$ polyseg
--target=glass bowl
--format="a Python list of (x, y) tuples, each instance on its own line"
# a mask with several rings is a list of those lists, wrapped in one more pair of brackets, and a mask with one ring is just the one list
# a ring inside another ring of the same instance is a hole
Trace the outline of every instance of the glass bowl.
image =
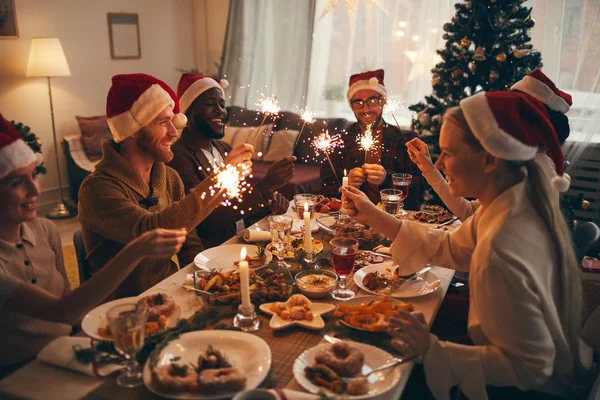
[(338, 220), (339, 213), (330, 213), (330, 214), (317, 217), (316, 222), (323, 235), (323, 238), (327, 241), (331, 240), (334, 237), (346, 237), (358, 240), (360, 249), (372, 250), (376, 246), (383, 243), (386, 239), (384, 235), (375, 231), (368, 226), (352, 221), (341, 225)]
[(336, 287), (338, 276), (332, 271), (321, 269), (316, 269), (312, 270), (307, 270), (299, 272), (295, 276), (296, 285), (303, 295), (312, 299), (326, 297)]

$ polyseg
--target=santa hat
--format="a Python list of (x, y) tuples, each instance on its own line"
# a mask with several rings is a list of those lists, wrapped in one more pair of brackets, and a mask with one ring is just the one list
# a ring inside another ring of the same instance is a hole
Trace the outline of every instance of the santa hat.
[(17, 169), (25, 167), (34, 162), (38, 165), (42, 163), (42, 157), (40, 153), (35, 153), (26, 143), (19, 134), (7, 120), (0, 114), (0, 179), (6, 176)]
[(177, 92), (180, 102), (181, 112), (185, 113), (197, 97), (206, 91), (212, 88), (219, 88), (225, 97), (224, 90), (230, 83), (225, 79), (218, 79), (213, 77), (200, 75), (191, 73), (184, 73), (181, 77), (178, 85)]
[(168, 106), (172, 106), (175, 116), (173, 123), (177, 129), (185, 127), (187, 119), (179, 110), (179, 103), (176, 95), (166, 83), (152, 76), (141, 73), (127, 74), (117, 75), (112, 78), (112, 85), (108, 93), (106, 110), (107, 114), (107, 121), (114, 138), (115, 142), (119, 143), (132, 135), (148, 124)]
[(387, 91), (384, 85), (384, 69), (379, 69), (374, 71), (369, 71), (352, 75), (349, 81), (349, 87), (347, 93), (347, 99), (349, 103), (355, 93), (361, 90), (372, 90), (380, 94), (384, 97), (387, 97)]
[(554, 163), (557, 175), (551, 181), (553, 187), (563, 193), (569, 189), (569, 182), (564, 175), (564, 159), (557, 135), (550, 121), (548, 113), (542, 103), (530, 96), (516, 92), (480, 92), (472, 96), (462, 100), (460, 106), (467, 122), (473, 133), (484, 149), (494, 156), (508, 161), (526, 161), (534, 159), (537, 152), (539, 144), (544, 144), (548, 154)]
[(554, 83), (539, 69), (536, 69), (521, 80), (515, 83), (511, 88), (511, 90), (517, 90), (525, 93), (537, 99), (549, 107), (551, 109), (566, 114), (569, 110), (572, 103), (572, 97), (568, 94), (558, 89)]

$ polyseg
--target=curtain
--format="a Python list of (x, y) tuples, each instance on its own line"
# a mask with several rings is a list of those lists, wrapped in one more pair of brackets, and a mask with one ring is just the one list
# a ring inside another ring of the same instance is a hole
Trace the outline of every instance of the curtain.
[(310, 53), (313, 31), (315, 0), (255, 0), (251, 1), (231, 0), (221, 75), (227, 78), (230, 83), (228, 104), (254, 109), (262, 96), (276, 96), (282, 109), (296, 111), (304, 107), (311, 55)]

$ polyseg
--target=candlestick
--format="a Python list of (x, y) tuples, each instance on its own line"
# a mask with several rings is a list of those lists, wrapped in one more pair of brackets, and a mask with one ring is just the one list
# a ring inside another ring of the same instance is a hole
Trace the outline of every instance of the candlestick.
[(311, 254), (312, 252), (312, 248), (311, 225), (311, 221), (310, 214), (308, 206), (308, 202), (305, 202), (304, 207), (304, 226), (305, 230), (304, 243), (305, 250), (307, 254)]
[(345, 168), (344, 171), (344, 176), (342, 180), (342, 187), (348, 186), (349, 182), (347, 175), (347, 172)]
[(249, 310), (251, 307), (250, 295), (249, 290), (249, 266), (246, 260), (246, 247), (244, 246), (241, 251), (240, 255), (239, 270), (240, 279), (241, 301), (241, 310)]
[[(343, 224), (349, 221), (349, 216), (348, 218), (347, 212), (342, 205), (338, 218), (338, 222), (342, 224)], [(344, 176), (342, 179), (342, 187), (345, 187), (349, 185), (349, 179), (347, 175), (347, 171), (348, 170), (344, 169)], [(342, 197), (341, 195), (342, 203), (345, 199), (345, 196), (342, 192)]]

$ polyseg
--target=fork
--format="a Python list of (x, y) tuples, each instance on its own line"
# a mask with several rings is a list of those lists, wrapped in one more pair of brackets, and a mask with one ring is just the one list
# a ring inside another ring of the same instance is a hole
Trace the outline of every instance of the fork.
[(408, 282), (416, 280), (419, 277), (425, 273), (432, 269), (432, 267), (428, 265), (420, 270), (403, 278), (400, 278), (392, 283), (389, 288), (391, 294), (399, 290), (399, 288)]
[(390, 368), (395, 367), (395, 366), (409, 362), (419, 357), (419, 355), (415, 354), (405, 358), (394, 358), (388, 361), (383, 365), (379, 367), (372, 369), (370, 372), (358, 374), (353, 377), (340, 377), (345, 383), (349, 383), (352, 380), (356, 378), (367, 377), (374, 373)]

